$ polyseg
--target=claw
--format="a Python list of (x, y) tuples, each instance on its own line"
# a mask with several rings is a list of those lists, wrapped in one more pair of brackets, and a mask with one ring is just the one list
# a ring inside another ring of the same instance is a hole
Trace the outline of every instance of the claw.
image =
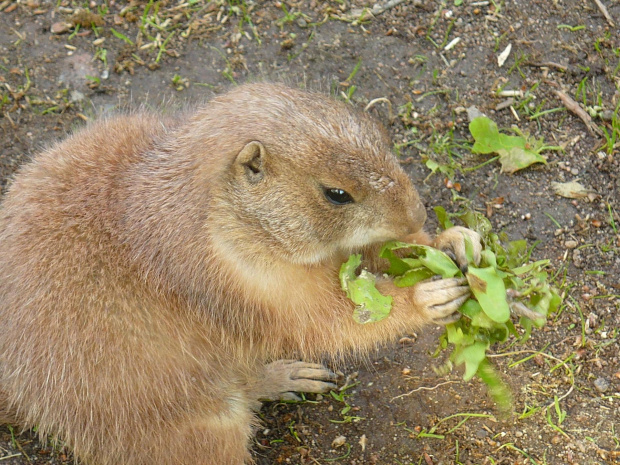
[(265, 376), (263, 393), (259, 396), (261, 400), (294, 400), (300, 398), (293, 393), (295, 392), (322, 393), (335, 389), (338, 386), (332, 382), (338, 379), (338, 375), (322, 365), (292, 360), (278, 360), (265, 366)]
[(414, 299), (425, 311), (430, 321), (441, 324), (445, 324), (453, 322), (460, 318), (458, 311), (461, 306), (471, 296), (471, 291), (465, 278), (449, 278), (436, 281), (427, 281), (419, 283), (414, 287), (415, 294)]
[(480, 263), (482, 247), (480, 235), (473, 230), (457, 226), (446, 230), (435, 239), (435, 247), (444, 251), (448, 250), (452, 251), (454, 257), (464, 273), (468, 263), (466, 249), (466, 237), (471, 242), (473, 249), (473, 262), (476, 266)]

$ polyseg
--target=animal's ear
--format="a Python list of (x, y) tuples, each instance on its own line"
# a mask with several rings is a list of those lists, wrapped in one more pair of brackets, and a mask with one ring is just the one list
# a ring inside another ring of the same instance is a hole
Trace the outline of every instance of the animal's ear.
[(245, 146), (238, 154), (235, 161), (236, 169), (242, 172), (251, 183), (256, 183), (262, 180), (265, 175), (265, 168), (264, 164), (267, 153), (263, 145), (257, 141), (252, 141)]

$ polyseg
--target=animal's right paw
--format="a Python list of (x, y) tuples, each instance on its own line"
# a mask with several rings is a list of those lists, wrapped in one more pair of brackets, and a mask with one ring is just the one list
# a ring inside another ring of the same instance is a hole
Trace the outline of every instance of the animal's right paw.
[(445, 325), (457, 321), (460, 317), (458, 310), (462, 305), (470, 296), (471, 292), (469, 287), (465, 278), (446, 278), (448, 279), (430, 280), (417, 283), (412, 289), (413, 295), (413, 301), (420, 310), (426, 320), (432, 323)]
[(293, 360), (279, 360), (265, 365), (265, 384), (269, 393), (261, 398), (263, 400), (301, 400), (294, 392), (323, 393), (336, 388), (336, 384), (332, 382), (339, 377), (323, 365)]

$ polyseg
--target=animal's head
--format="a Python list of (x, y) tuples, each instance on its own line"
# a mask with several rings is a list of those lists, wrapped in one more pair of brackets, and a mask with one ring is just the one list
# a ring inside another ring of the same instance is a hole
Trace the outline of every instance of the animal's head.
[(274, 255), (295, 263), (314, 264), (337, 254), (342, 255), (373, 243), (401, 238), (422, 228), (427, 215), (416, 190), (392, 153), (385, 131), (366, 114), (354, 111), (350, 106), (318, 94), (304, 92), (273, 84), (252, 84), (240, 87), (212, 101), (195, 121), (211, 133), (221, 135), (221, 150), (226, 152), (227, 163), (219, 171), (212, 194), (214, 198), (212, 214), (230, 223), (228, 228), (219, 221), (219, 234), (242, 237), (247, 244), (247, 238), (270, 248)]

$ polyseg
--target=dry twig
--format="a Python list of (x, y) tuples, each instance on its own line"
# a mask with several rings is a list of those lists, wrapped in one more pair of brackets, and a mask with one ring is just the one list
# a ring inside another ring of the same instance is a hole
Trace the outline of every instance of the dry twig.
[(444, 385), (450, 384), (457, 383), (456, 381), (445, 381), (447, 382), (442, 382), (432, 387), (421, 386), (406, 393), (402, 394), (399, 395), (392, 398), (391, 401), (393, 401), (399, 398), (406, 397), (416, 392), (422, 391), (424, 390), (428, 391), (432, 391)]
[(557, 90), (555, 93), (569, 111), (573, 112), (576, 115), (585, 123), (590, 133), (596, 134), (599, 136), (603, 135), (601, 130), (592, 121), (592, 119), (588, 113), (575, 101), (568, 95), (561, 91)]
[(594, 0), (594, 1), (599, 9), (605, 17), (611, 27), (615, 27), (615, 24), (612, 18), (604, 4), (599, 0)]

